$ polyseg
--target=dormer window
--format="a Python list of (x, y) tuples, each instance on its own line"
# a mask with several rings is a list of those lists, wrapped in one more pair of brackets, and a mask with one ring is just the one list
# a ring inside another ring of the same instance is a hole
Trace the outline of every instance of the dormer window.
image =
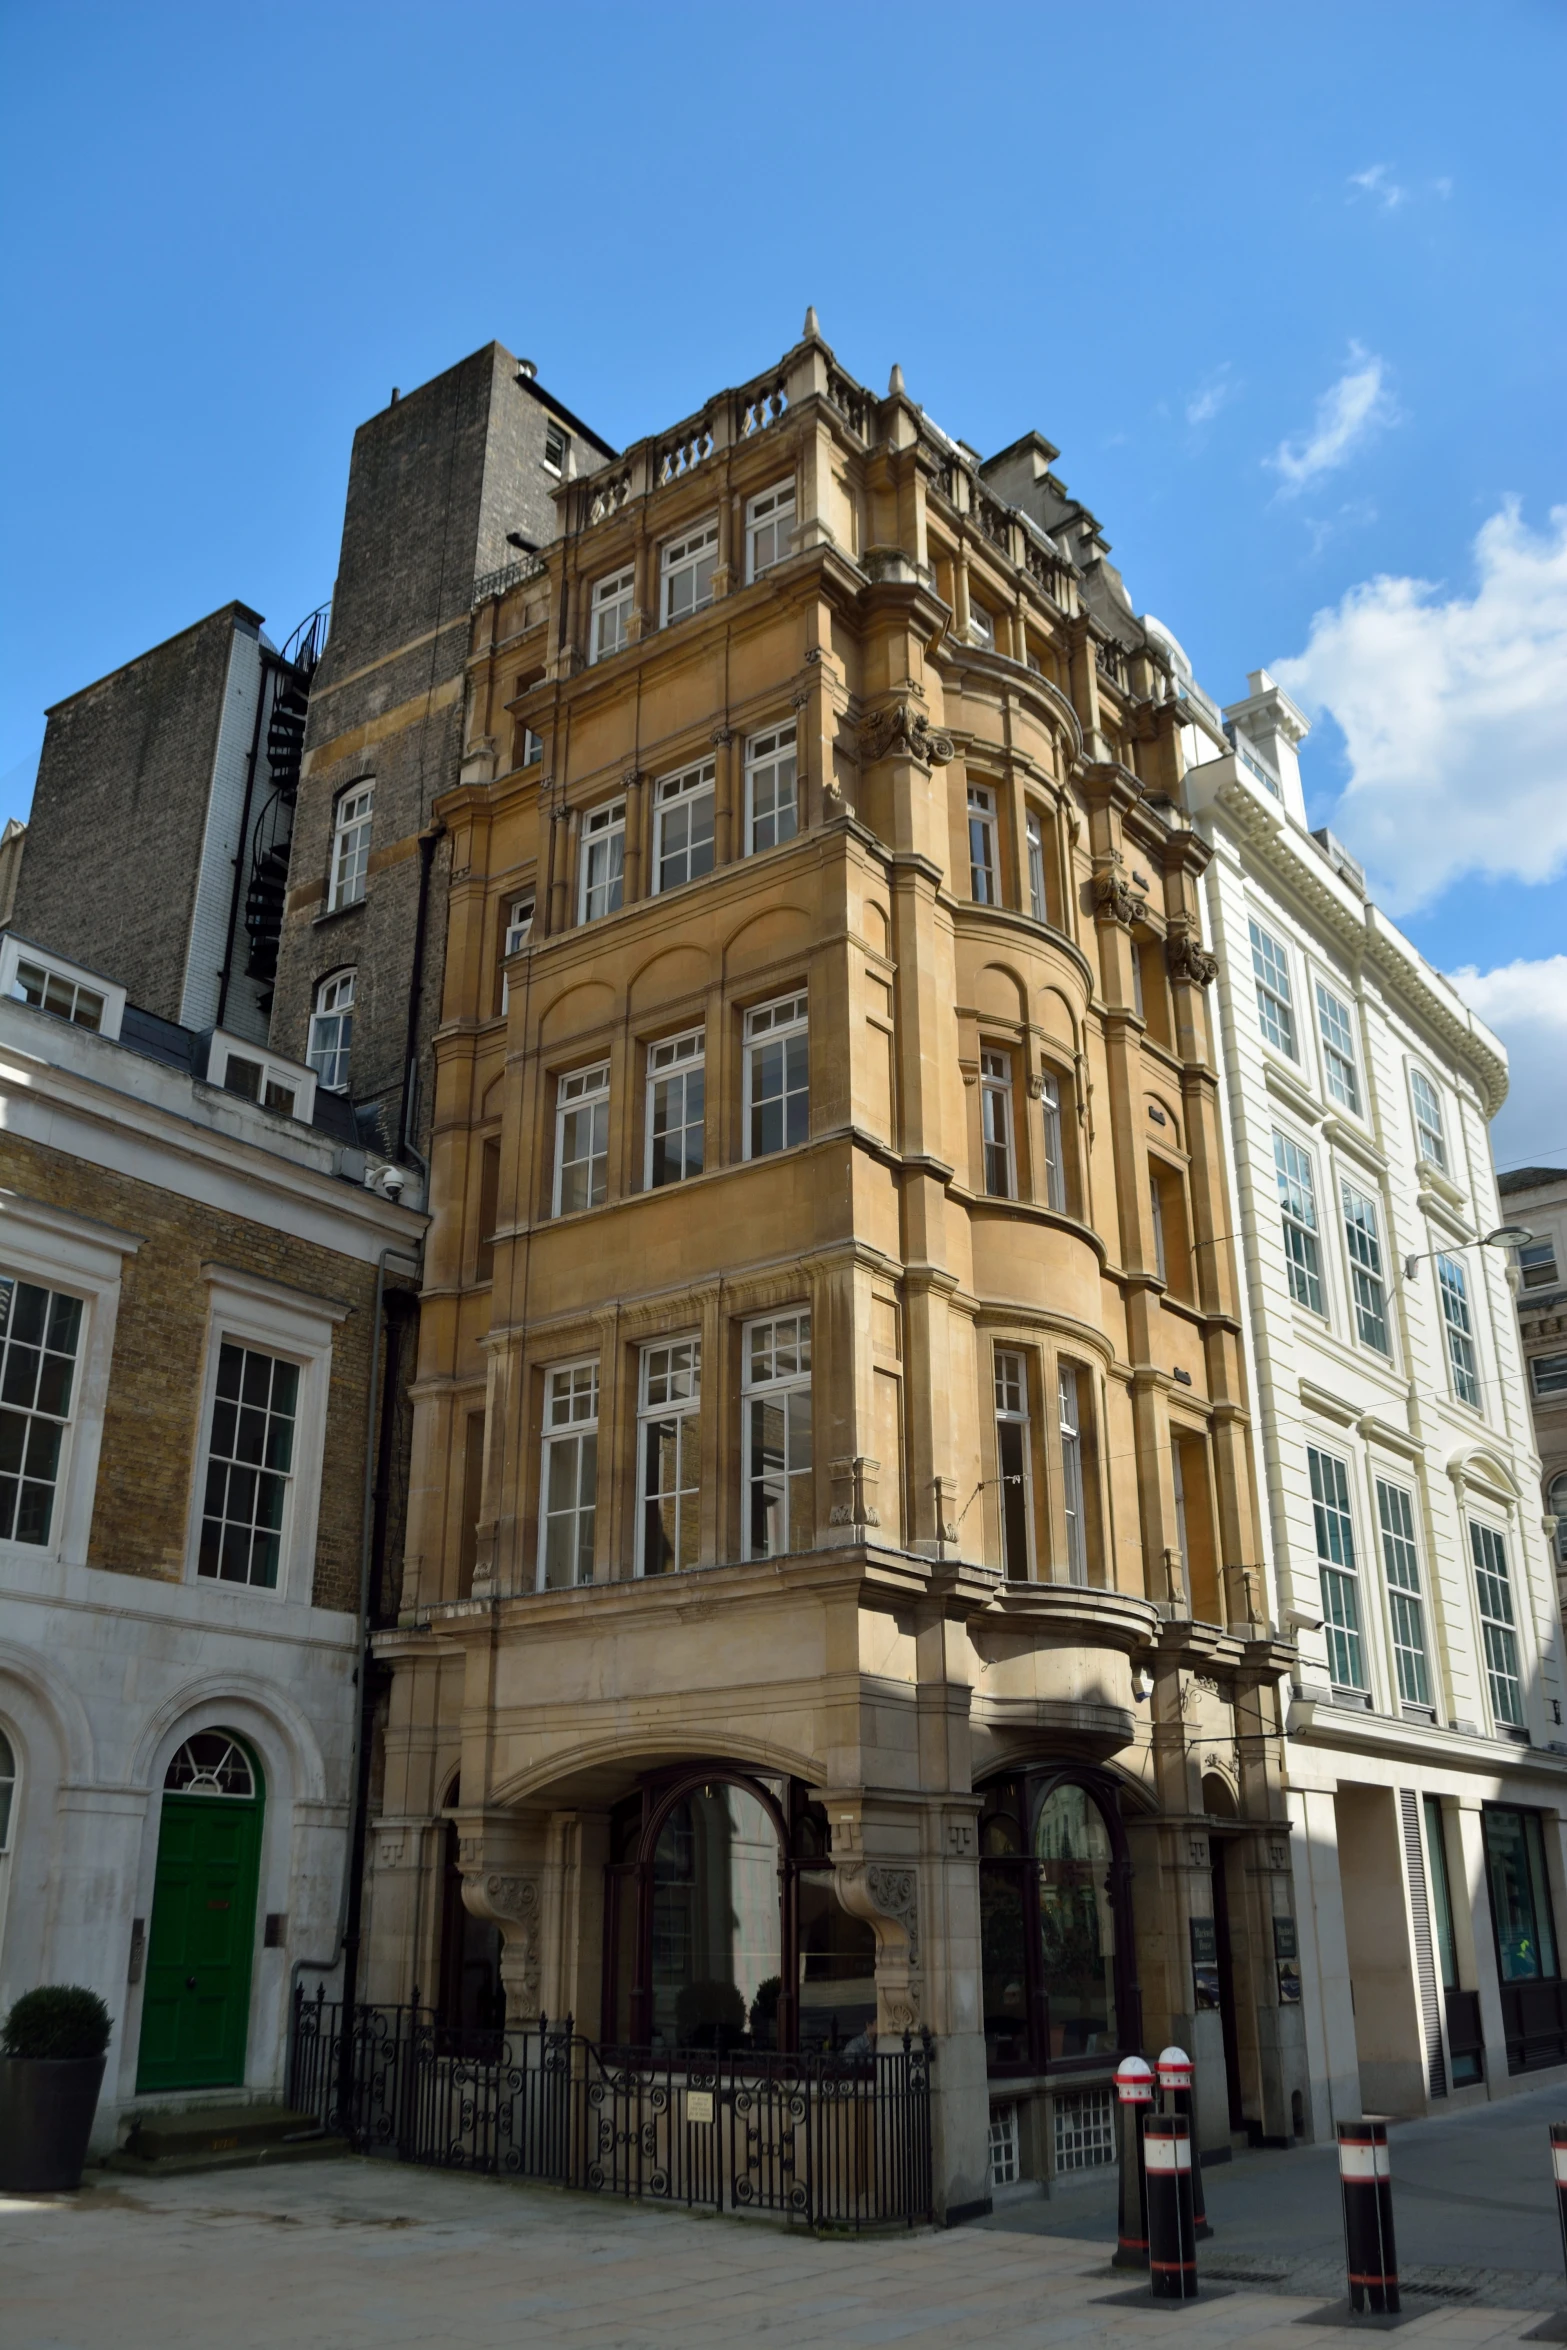
[(0, 935), (0, 997), (7, 997), (45, 1012), (66, 1023), (113, 1040), (119, 1037), (126, 998), (124, 989), (87, 970), (11, 934)]
[(215, 1087), (282, 1116), (309, 1122), (313, 1114), (316, 1077), (314, 1070), (292, 1064), (220, 1029), (213, 1032), (208, 1051), (207, 1082)]

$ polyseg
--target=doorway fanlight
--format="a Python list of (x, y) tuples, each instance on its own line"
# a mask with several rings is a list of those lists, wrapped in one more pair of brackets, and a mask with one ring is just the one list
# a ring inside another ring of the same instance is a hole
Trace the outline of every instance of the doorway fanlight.
[(200, 1796), (214, 1796), (248, 1800), (254, 1796), (255, 1786), (250, 1762), (242, 1747), (221, 1730), (195, 1734), (182, 1745), (169, 1765), (164, 1784), (166, 1792)]

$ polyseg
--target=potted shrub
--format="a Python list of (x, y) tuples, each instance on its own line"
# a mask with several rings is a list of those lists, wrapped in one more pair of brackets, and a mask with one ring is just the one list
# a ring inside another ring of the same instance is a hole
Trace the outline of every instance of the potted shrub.
[(0, 2035), (0, 2190), (26, 2193), (71, 2191), (79, 2186), (102, 2080), (112, 2024), (108, 2009), (95, 1993), (77, 1986), (45, 1986), (23, 1995), (12, 2007)]

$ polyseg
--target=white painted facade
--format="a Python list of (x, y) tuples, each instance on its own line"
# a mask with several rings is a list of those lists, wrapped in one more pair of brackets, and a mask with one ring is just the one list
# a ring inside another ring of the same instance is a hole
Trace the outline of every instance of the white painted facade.
[[(356, 1612), (313, 1605), (316, 1515), (325, 1477), (364, 1478), (363, 1434), (349, 1460), (324, 1458), (333, 1333), (351, 1305), (221, 1263), (233, 1219), (338, 1252), (359, 1294), (384, 1251), (416, 1252), (426, 1220), (364, 1186), (362, 1154), (41, 1010), (0, 1000), (0, 1129), (213, 1211), (201, 1390), (192, 1407), (193, 1476), (179, 1581), (87, 1564), (105, 1409), (116, 1379), (114, 1341), (126, 1270), (146, 1245), (145, 1236), (12, 1188), (0, 1192), (0, 1272), (77, 1296), (84, 1310), (49, 1541), (0, 1540), (0, 1732), (16, 1766), (7, 1829), (0, 1832), (0, 2010), (38, 1982), (85, 1983), (103, 1996), (115, 2023), (94, 2145), (108, 2147), (135, 2109), (274, 2096), (282, 2085), (291, 1974), (298, 1962), (331, 1962), (341, 1926), (361, 1624)], [(170, 1762), (194, 1731), (237, 1731), (259, 1762), (266, 1796), (243, 2087), (137, 2099), (142, 1947), (152, 1911), (161, 1799)], [(194, 1568), (219, 1339), (227, 1338), (287, 1357), (300, 1371), (293, 1466), (275, 1590), (199, 1579)]]
[[(1509, 2070), (1499, 1938), (1493, 1927), (1485, 1806), (1539, 1814), (1556, 1936), (1567, 1933), (1567, 1765), (1561, 1620), (1545, 1531), (1507, 1251), (1477, 1244), (1503, 1222), (1486, 1127), (1506, 1089), (1504, 1049), (1371, 901), (1353, 861), (1308, 830), (1295, 750), (1306, 722), (1264, 672), (1255, 672), (1248, 699), (1220, 715), (1192, 689), (1184, 787), (1190, 820), (1214, 853), (1205, 877), (1207, 942), (1219, 960), (1215, 1010), (1243, 1284), (1272, 1612), (1300, 1649), (1286, 1747), (1315, 2137), (1364, 2112), (1419, 2113), (1535, 2085), (1560, 2073)], [(1504, 1559), (1519, 1685), (1489, 1668), (1483, 1603), (1495, 1619), (1497, 1558)], [(1473, 1353), (1472, 1378), (1443, 1318), (1440, 1260), (1461, 1269)], [(1448, 1869), (1451, 1934), (1442, 1935), (1436, 1858)], [(1478, 2001), (1484, 2058), (1463, 2060)], [(1431, 1100), (1439, 1109), (1441, 1165), (1431, 1141)]]

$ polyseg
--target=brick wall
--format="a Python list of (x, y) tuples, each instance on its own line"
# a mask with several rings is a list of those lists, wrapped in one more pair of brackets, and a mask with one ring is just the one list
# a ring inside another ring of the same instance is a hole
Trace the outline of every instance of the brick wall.
[(210, 785), (235, 628), (256, 632), (259, 618), (242, 605), (231, 604), (51, 709), (48, 720), (12, 924), (16, 931), (119, 981), (133, 1001), (173, 1021), (178, 1017)]
[(172, 1580), (182, 1576), (199, 1417), (202, 1352), (210, 1295), (202, 1264), (222, 1263), (350, 1304), (353, 1311), (335, 1328), (313, 1593), (320, 1606), (350, 1610), (358, 1607), (363, 1466), (375, 1282), (375, 1268), (20, 1138), (0, 1134), (0, 1184), (141, 1236), (142, 1249), (125, 1262), (89, 1551), (92, 1566)]
[[(330, 636), (313, 687), (271, 1030), (274, 1048), (300, 1059), (306, 1054), (311, 1007), (321, 979), (351, 964), (358, 972), (350, 1091), (357, 1106), (375, 1110), (382, 1148), (393, 1149), (400, 1130), (420, 869), (418, 842), (436, 797), (456, 783), (462, 754), (462, 686), (473, 580), (512, 558), (508, 530), (542, 543), (555, 535), (554, 478), (541, 464), (548, 410), (534, 391), (519, 385), (517, 361), (493, 342), (362, 425), (355, 436)], [(371, 869), (362, 905), (329, 916), (325, 902), (334, 808), (344, 787), (366, 777), (376, 783)], [(432, 866), (415, 1049), (422, 1071), (441, 1002), (448, 858), (442, 843)], [(415, 1147), (428, 1145), (428, 1084), (423, 1084)]]

